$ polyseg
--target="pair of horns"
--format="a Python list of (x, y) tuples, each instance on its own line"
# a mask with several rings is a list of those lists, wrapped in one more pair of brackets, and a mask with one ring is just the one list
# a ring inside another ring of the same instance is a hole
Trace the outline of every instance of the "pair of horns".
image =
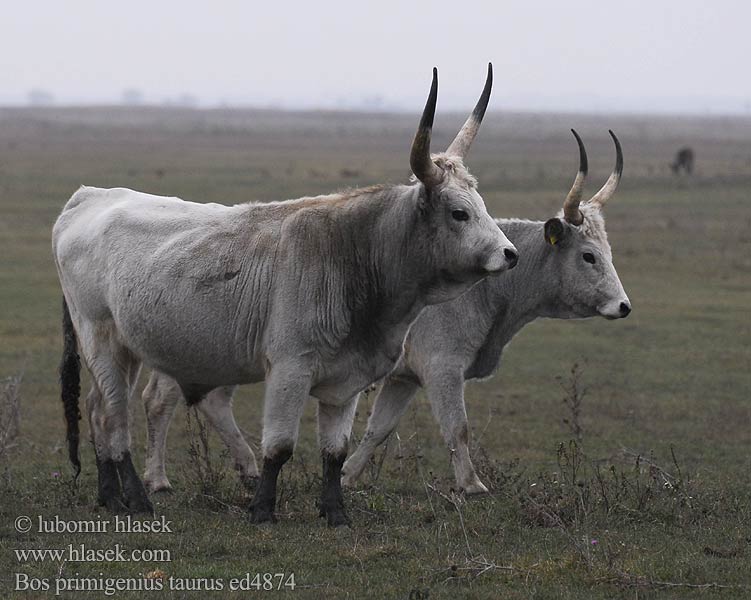
[[(584, 183), (588, 169), (587, 154), (583, 143), (577, 132), (571, 129), (579, 147), (580, 160), (579, 169), (573, 184), (563, 204), (564, 219), (574, 225), (580, 225), (583, 221), (583, 216), (579, 208), (582, 198)], [(601, 207), (613, 196), (618, 186), (623, 170), (623, 157), (621, 145), (613, 130), (608, 130), (615, 144), (616, 152), (616, 163), (613, 171), (604, 185), (588, 202)]]
[[(414, 174), (427, 186), (433, 186), (440, 182), (442, 177), (442, 171), (432, 160), (430, 154), (430, 143), (437, 99), (438, 77), (437, 68), (434, 68), (431, 89), (413, 142), (410, 159), (410, 165)], [(449, 146), (446, 153), (451, 156), (456, 156), (464, 159), (478, 131), (486, 110), (490, 96), (492, 85), (492, 64), (489, 62), (486, 81), (481, 95), (474, 109), (455, 138)]]

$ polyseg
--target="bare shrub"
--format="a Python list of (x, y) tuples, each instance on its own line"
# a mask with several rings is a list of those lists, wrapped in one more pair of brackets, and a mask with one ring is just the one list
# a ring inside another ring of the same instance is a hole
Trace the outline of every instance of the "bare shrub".
[(664, 521), (684, 524), (692, 521), (700, 514), (696, 509), (696, 498), (692, 483), (683, 473), (671, 448), (672, 468), (659, 466), (652, 455), (625, 454), (604, 467), (601, 462), (588, 458), (579, 445), (573, 440), (566, 444), (560, 443), (557, 452), (557, 472), (541, 473), (523, 489), (516, 489), (520, 503), (529, 521), (538, 525), (580, 528), (594, 522), (606, 522), (612, 519), (624, 521)]
[(212, 457), (210, 447), (210, 431), (205, 421), (195, 408), (189, 408), (186, 414), (186, 431), (188, 435), (189, 443), (188, 453), (189, 459), (189, 467), (200, 486), (202, 494), (209, 496), (214, 496), (218, 494), (220, 485), (225, 480), (227, 473), (223, 466), (229, 453), (225, 450), (220, 461), (215, 461)]
[[(600, 542), (591, 534), (595, 531), (628, 523), (671, 523), (681, 526), (696, 522), (706, 513), (706, 508), (700, 505), (693, 483), (679, 464), (672, 446), (669, 465), (661, 466), (652, 454), (622, 448), (606, 459), (593, 458), (586, 453), (583, 445), (584, 429), (582, 425), (583, 401), (587, 391), (582, 384), (582, 369), (575, 362), (567, 378), (558, 378), (565, 395), (562, 401), (565, 411), (563, 421), (573, 438), (556, 446), (555, 467), (547, 467), (536, 472), (515, 462), (504, 464), (491, 460), (482, 447), (475, 452), (475, 465), (480, 476), (493, 493), (503, 495), (515, 505), (523, 522), (530, 526), (558, 529), (566, 537), (581, 563), (588, 570), (592, 570), (595, 558), (594, 548)], [(604, 546), (599, 554), (611, 556)]]
[(15, 441), (19, 434), (20, 428), (20, 387), (22, 379), (22, 373), (6, 378), (0, 381), (0, 459), (4, 459), (9, 450), (15, 446)]
[(291, 469), (285, 469), (281, 471), (277, 489), (277, 507), (280, 512), (289, 512), (292, 506), (303, 500), (307, 502), (311, 495), (315, 496), (316, 492), (321, 489), (322, 477), (315, 464), (311, 465), (303, 452), (296, 452), (289, 462), (296, 466), (295, 472)]
[(579, 364), (575, 362), (571, 368), (568, 380), (566, 381), (561, 377), (557, 378), (566, 395), (562, 400), (568, 414), (562, 420), (576, 440), (581, 444), (583, 436), (583, 429), (581, 423), (582, 410), (584, 397), (587, 391), (582, 384), (582, 379), (583, 371)]

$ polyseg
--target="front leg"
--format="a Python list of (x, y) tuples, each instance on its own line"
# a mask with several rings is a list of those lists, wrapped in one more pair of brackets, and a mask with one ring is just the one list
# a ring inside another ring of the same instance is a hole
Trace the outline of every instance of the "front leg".
[(283, 465), (291, 458), (293, 451), (291, 447), (279, 448), (276, 453), (268, 456), (264, 453), (263, 465), (257, 489), (250, 506), (250, 518), (252, 523), (258, 524), (266, 522), (276, 523), (277, 519), (274, 512), (276, 500), (278, 476)]
[(299, 430), (299, 424), (306, 399), (309, 395), (311, 378), (310, 372), (296, 364), (273, 365), (266, 378), (262, 448), (263, 452), (263, 464), (259, 483), (250, 506), (250, 518), (252, 523), (276, 522), (274, 511), (276, 503), (277, 483), (279, 473), (282, 467), (293, 454)]
[(342, 466), (346, 457), (353, 422), (359, 396), (356, 396), (341, 406), (326, 404), (320, 401), (318, 405), (318, 421), (319, 443), (322, 455), (323, 475), (323, 481), (320, 505), (320, 516), (325, 516), (329, 526), (336, 527), (351, 524), (344, 509), (344, 502), (341, 485)]
[(480, 480), (476, 473), (469, 454), (469, 429), (464, 400), (464, 382), (463, 369), (454, 365), (442, 365), (433, 367), (427, 380), (426, 390), (434, 414), (439, 423), (443, 437), (450, 450), (457, 486), (468, 495), (487, 493), (487, 488)]

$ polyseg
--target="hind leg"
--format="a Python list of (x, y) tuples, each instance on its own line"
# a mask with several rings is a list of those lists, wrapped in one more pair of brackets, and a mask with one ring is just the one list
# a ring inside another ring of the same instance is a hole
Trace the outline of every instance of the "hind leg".
[(97, 500), (100, 506), (106, 506), (111, 512), (122, 512), (126, 510), (119, 477), (113, 461), (105, 458), (108, 454), (108, 446), (105, 428), (105, 413), (102, 395), (98, 387), (94, 382), (86, 398), (86, 406), (92, 443), (95, 449), (96, 462), (98, 475), (98, 493)]
[(235, 468), (238, 472), (243, 483), (247, 484), (259, 478), (259, 473), (254, 454), (238, 427), (235, 421), (232, 409), (232, 397), (236, 386), (227, 386), (213, 390), (196, 406), (216, 430), (228, 449), (234, 461)]
[(168, 491), (173, 489), (166, 475), (166, 449), (167, 433), (177, 405), (182, 395), (178, 385), (173, 379), (166, 375), (153, 370), (142, 394), (142, 399), (146, 415), (147, 425), (147, 444), (146, 463), (143, 477), (144, 483), (151, 492)]
[(135, 387), (140, 369), (140, 363), (132, 353), (118, 342), (111, 325), (87, 326), (78, 327), (81, 348), (96, 385), (97, 393), (90, 394), (87, 403), (89, 407), (99, 475), (99, 502), (112, 510), (121, 509), (123, 504), (128, 511), (153, 513), (153, 508), (146, 494), (145, 489), (134, 467), (131, 459), (128, 403)]
[(439, 423), (442, 434), (451, 454), (451, 459), (457, 485), (469, 495), (487, 493), (487, 488), (480, 480), (471, 461), (469, 450), (469, 428), (464, 399), (464, 379), (462, 370), (454, 368), (450, 365), (436, 366), (426, 383), (426, 390), (434, 415)]
[(364, 470), (375, 452), (377, 447), (384, 442), (397, 426), (409, 403), (419, 389), (419, 384), (409, 380), (388, 377), (378, 392), (367, 426), (366, 432), (354, 453), (348, 458), (343, 467), (343, 473), (342, 484), (346, 487), (353, 486)]
[[(176, 408), (183, 395), (176, 381), (163, 373), (153, 371), (142, 395), (147, 421), (147, 455), (143, 481), (151, 492), (172, 490), (172, 487), (166, 475), (166, 444), (168, 430)], [(228, 448), (241, 479), (246, 484), (258, 478), (258, 470), (254, 454), (236, 424), (232, 410), (232, 398), (235, 386), (226, 386), (212, 391), (196, 406), (214, 427)]]

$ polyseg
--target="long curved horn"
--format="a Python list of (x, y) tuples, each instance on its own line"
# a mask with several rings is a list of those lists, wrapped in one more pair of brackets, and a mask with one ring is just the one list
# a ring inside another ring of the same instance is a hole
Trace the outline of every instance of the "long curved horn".
[(588, 171), (588, 163), (586, 151), (583, 143), (577, 132), (573, 128), (571, 131), (576, 139), (579, 149), (579, 169), (572, 186), (564, 202), (563, 207), (564, 217), (566, 221), (574, 225), (580, 225), (583, 221), (583, 215), (579, 209), (579, 205), (581, 201), (585, 179)]
[(464, 124), (455, 138), (449, 146), (446, 152), (449, 156), (457, 156), (463, 159), (465, 158), (471, 145), (477, 134), (488, 105), (492, 87), (493, 77), (492, 63), (488, 63), (488, 67), (486, 81), (481, 95), (474, 109)]
[(623, 169), (623, 157), (621, 145), (618, 139), (611, 129), (609, 132), (615, 144), (616, 150), (616, 166), (606, 182), (602, 188), (588, 201), (601, 207), (613, 196), (619, 184)]
[(432, 160), (430, 154), (430, 148), (431, 134), (436, 107), (437, 98), (438, 76), (437, 68), (434, 67), (431, 88), (412, 146), (410, 158), (410, 167), (419, 180), (429, 187), (438, 184), (442, 177), (442, 171)]

